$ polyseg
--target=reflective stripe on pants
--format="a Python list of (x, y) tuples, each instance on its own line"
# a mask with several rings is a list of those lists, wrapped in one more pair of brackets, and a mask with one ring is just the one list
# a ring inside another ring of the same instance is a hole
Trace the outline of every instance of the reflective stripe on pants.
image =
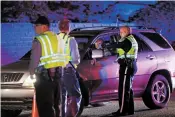
[(132, 66), (134, 67), (129, 67), (125, 64), (120, 65), (119, 76), (119, 86), (118, 88), (119, 90), (118, 89), (119, 93), (118, 91), (119, 97), (119, 101), (120, 113), (132, 113), (134, 110), (134, 103), (133, 96), (132, 83), (133, 77), (136, 72), (137, 68), (136, 66), (136, 62), (134, 61)]

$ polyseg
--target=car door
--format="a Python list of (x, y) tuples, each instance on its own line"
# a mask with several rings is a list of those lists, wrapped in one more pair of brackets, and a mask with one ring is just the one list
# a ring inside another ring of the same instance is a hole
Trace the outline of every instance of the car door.
[(149, 78), (153, 70), (154, 71), (157, 67), (157, 61), (156, 56), (152, 50), (147, 43), (143, 42), (145, 41), (138, 36), (140, 35), (134, 34), (133, 34), (138, 43), (139, 48), (138, 49), (137, 65), (138, 66), (136, 74), (134, 77), (133, 84), (134, 91), (136, 95), (143, 92), (143, 91), (146, 87), (149, 80)]
[(88, 47), (87, 46), (89, 42), (90, 38), (91, 37), (86, 36), (76, 35), (74, 35), (75, 39), (77, 42), (80, 55), (81, 59), (81, 61), (77, 68), (77, 70), (79, 73), (80, 77), (84, 79), (86, 82), (87, 78), (88, 80), (89, 74), (86, 73), (89, 73), (90, 69), (89, 64), (90, 66), (90, 60), (88, 59), (83, 59), (85, 51), (86, 51)]
[[(103, 57), (95, 59), (95, 64), (91, 64), (90, 69), (90, 78), (92, 81), (93, 85), (92, 94), (94, 98), (98, 97), (102, 97), (107, 99), (112, 98), (113, 98), (112, 93), (117, 90), (118, 84), (118, 78), (117, 80), (118, 74), (118, 70), (119, 66), (118, 63), (114, 63), (114, 62), (116, 59), (116, 55), (110, 50), (105, 50), (105, 53)], [(104, 43), (109, 43), (113, 34), (105, 34), (107, 35), (102, 35), (96, 39), (102, 39)], [(115, 97), (116, 99), (116, 96)]]

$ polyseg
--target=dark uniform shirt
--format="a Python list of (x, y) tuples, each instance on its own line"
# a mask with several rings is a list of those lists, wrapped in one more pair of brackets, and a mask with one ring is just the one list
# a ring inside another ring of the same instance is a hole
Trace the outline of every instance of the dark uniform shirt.
[(121, 41), (117, 42), (116, 42), (108, 46), (110, 48), (119, 48), (123, 49), (126, 53), (131, 49), (132, 45), (132, 44), (129, 40), (125, 38), (126, 39), (122, 39), (124, 40), (120, 42)]

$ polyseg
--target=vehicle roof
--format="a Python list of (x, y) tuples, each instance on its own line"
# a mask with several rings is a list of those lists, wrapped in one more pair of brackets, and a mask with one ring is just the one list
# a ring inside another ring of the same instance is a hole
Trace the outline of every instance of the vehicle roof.
[(70, 35), (75, 36), (73, 35), (80, 36), (94, 36), (99, 34), (105, 30), (79, 30), (77, 31), (72, 31), (71, 30)]
[[(113, 32), (118, 32), (119, 31), (118, 27), (100, 27), (102, 28), (96, 27), (98, 28), (94, 27), (90, 27), (92, 28), (86, 27), (88, 28), (84, 27), (86, 28), (77, 28), (71, 31), (70, 34), (70, 35), (75, 36), (75, 35), (78, 36), (94, 36), (102, 33)], [(153, 29), (138, 29), (130, 27), (132, 28), (132, 32), (134, 33), (139, 32), (148, 32), (155, 33), (157, 32)]]

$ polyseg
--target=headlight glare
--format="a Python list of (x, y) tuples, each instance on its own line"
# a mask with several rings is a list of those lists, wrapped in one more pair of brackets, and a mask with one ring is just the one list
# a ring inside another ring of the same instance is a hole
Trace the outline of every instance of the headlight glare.
[(26, 78), (23, 84), (23, 86), (28, 87), (34, 87), (34, 83), (36, 82), (36, 76), (35, 73), (32, 77), (31, 79), (31, 76), (28, 76), (27, 79)]

